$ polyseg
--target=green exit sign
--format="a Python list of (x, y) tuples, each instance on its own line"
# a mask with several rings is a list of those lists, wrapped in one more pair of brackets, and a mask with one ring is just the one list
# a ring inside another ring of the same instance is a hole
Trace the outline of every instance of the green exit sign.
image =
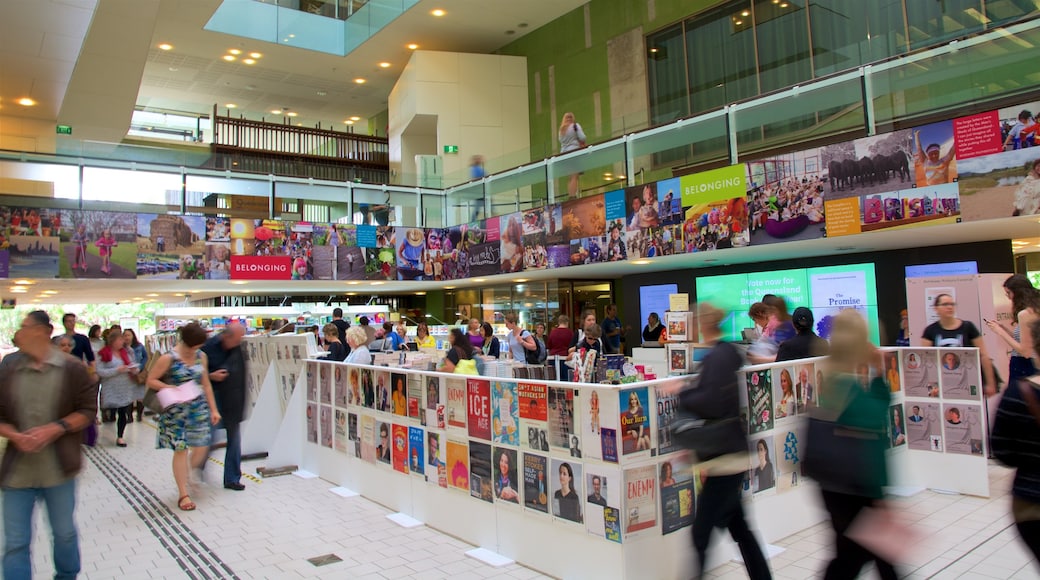
[(67, 125), (56, 125), (56, 133), (63, 135), (72, 135), (72, 127)]
[(459, 147), (456, 145), (444, 145), (443, 149), (445, 154), (457, 154), (459, 151)]

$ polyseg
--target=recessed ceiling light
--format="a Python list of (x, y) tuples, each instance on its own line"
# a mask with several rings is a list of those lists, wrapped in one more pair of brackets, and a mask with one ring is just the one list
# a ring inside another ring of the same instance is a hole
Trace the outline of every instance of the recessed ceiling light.
[(227, 103), (225, 106), (226, 108), (231, 109), (237, 108), (237, 104), (233, 103)]
[(361, 118), (358, 116), (351, 116), (350, 119), (352, 121), (359, 121)]
[(379, 67), (384, 68), (388, 68), (392, 66), (390, 62), (380, 62), (378, 65)]
[(145, 295), (148, 297), (157, 297), (160, 295), (157, 293), (150, 293)]
[(247, 282), (243, 280), (238, 280), (234, 281), (229, 282), (233, 285), (243, 285), (247, 284)]
[(444, 289), (448, 290), (452, 290), (456, 288), (456, 286), (445, 286)]
[(742, 16), (746, 17), (750, 15), (749, 11), (745, 10), (741, 12), (741, 16)]
[(358, 281), (351, 281), (346, 284), (351, 285), (357, 285), (361, 283)]
[(173, 49), (174, 48), (172, 44), (166, 43), (162, 43), (158, 45), (159, 50), (168, 51)]
[(354, 123), (354, 121), (350, 120), (345, 120), (344, 123), (348, 125), (353, 125)]
[(406, 47), (411, 50), (415, 50), (419, 48), (419, 45), (414, 43), (406, 45), (408, 46)]
[(292, 117), (296, 117), (298, 114), (295, 112), (289, 112), (288, 111), (287, 116)]
[(631, 263), (641, 265), (649, 264), (652, 262), (649, 260), (644, 260), (646, 259), (642, 260), (636, 260)]
[(624, 175), (618, 175), (617, 178), (620, 179), (624, 179), (627, 177)]
[(368, 81), (365, 80), (367, 79), (361, 78), (356, 78), (355, 77), (354, 82), (358, 84), (363, 84)]
[(435, 9), (431, 11), (431, 14), (436, 17), (441, 17), (445, 15), (447, 13), (442, 9)]
[(418, 296), (422, 296), (426, 295), (426, 293), (425, 291), (419, 291), (414, 293)]
[(788, 7), (788, 3), (784, 2), (780, 4), (781, 9), (782, 8), (786, 8)]
[(249, 56), (254, 59), (259, 59), (263, 57), (262, 53), (256, 52), (253, 52), (249, 53)]
[(743, 24), (744, 23), (740, 20), (736, 20), (735, 23), (738, 26)]
[(349, 292), (345, 294), (348, 296), (355, 296), (358, 294), (355, 292)]
[(316, 95), (319, 96), (327, 96), (327, 91), (321, 90), (317, 91), (316, 90)]
[(474, 282), (484, 282), (487, 280), (483, 278), (476, 278), (475, 277)]
[(280, 114), (283, 112), (280, 110), (271, 110), (271, 113), (274, 114)]
[(18, 99), (17, 103), (23, 106), (32, 106), (36, 105), (36, 101), (32, 99), (27, 97), (22, 98)]
[(247, 58), (242, 61), (244, 64), (251, 65), (255, 64), (257, 62), (253, 59), (251, 58)]
[(15, 284), (20, 285), (34, 285), (36, 282), (33, 280), (25, 279), (15, 280)]
[(658, 51), (658, 49), (656, 48), (651, 48), (650, 51), (652, 53), (657, 53)]
[(235, 56), (242, 54), (242, 51), (238, 49), (230, 49), (228, 52), (233, 55), (237, 55)]
[(225, 55), (221, 58), (226, 61), (231, 62), (236, 60), (236, 56), (232, 55), (228, 54), (230, 55)]
[(528, 279), (521, 278), (519, 279), (514, 280), (515, 283), (523, 283), (528, 281)]
[(372, 282), (372, 285), (382, 285), (386, 283), (382, 281), (378, 281), (376, 282)]

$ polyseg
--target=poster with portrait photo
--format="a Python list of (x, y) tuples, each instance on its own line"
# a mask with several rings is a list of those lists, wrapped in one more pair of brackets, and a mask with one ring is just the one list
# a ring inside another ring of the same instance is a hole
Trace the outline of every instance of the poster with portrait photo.
[(333, 448), (334, 435), (333, 430), (333, 415), (331, 405), (320, 405), (320, 426), (321, 430), (320, 439), (322, 446), (330, 449)]
[(775, 401), (774, 414), (776, 425), (779, 426), (789, 421), (793, 421), (797, 415), (798, 399), (795, 391), (794, 372), (793, 367), (772, 367), (773, 400)]
[(577, 427), (580, 420), (579, 390), (565, 387), (548, 387), (548, 405), (547, 418), (550, 446), (555, 451), (560, 451), (573, 457), (581, 458), (581, 445), (580, 432)]
[(611, 220), (608, 224), (608, 233), (606, 237), (606, 246), (605, 261), (611, 262), (628, 260), (628, 255), (626, 237), (626, 229), (623, 219)]
[(393, 414), (401, 416), (407, 416), (407, 376), (403, 373), (392, 373), (390, 377), (391, 391), (390, 398), (391, 402), (390, 407)]
[(346, 407), (349, 402), (350, 390), (348, 383), (346, 379), (349, 375), (348, 368), (341, 365), (334, 365), (332, 378), (333, 386), (333, 403), (338, 407)]
[(914, 182), (920, 188), (957, 182), (958, 177), (958, 171), (954, 138), (953, 120), (947, 120), (921, 126), (912, 129), (913, 142), (912, 146)]
[(901, 381), (906, 397), (939, 397), (939, 375), (936, 351), (931, 349), (903, 349), (902, 354), (902, 377)]
[(606, 468), (598, 465), (585, 464), (585, 483), (584, 516), (587, 531), (592, 535), (619, 543), (621, 539), (620, 521), (616, 517), (621, 508), (621, 479), (619, 470)]
[(621, 449), (622, 455), (630, 455), (649, 451), (652, 447), (649, 395), (648, 386), (639, 388), (619, 391), (618, 396), (620, 431), (621, 429)]
[(914, 400), (908, 400), (904, 402), (908, 412), (906, 427), (907, 431), (907, 445), (909, 449), (927, 451), (942, 452), (943, 448), (942, 439), (942, 417), (940, 403)]
[(623, 478), (624, 492), (623, 496), (624, 502), (622, 516), (623, 535), (625, 539), (641, 533), (646, 534), (656, 530), (657, 524), (657, 496), (658, 492), (657, 479), (657, 464), (651, 464), (624, 470)]
[[(773, 448), (776, 452), (775, 458), (777, 477), (777, 492), (781, 493), (797, 487), (801, 484), (802, 472), (802, 454), (804, 449), (805, 433), (805, 427), (799, 424), (795, 424), (784, 427), (778, 427), (773, 438)], [(753, 456), (752, 460), (757, 462), (757, 457)]]
[(657, 415), (657, 454), (662, 455), (680, 450), (680, 446), (672, 440), (671, 425), (675, 419), (679, 408), (679, 394), (660, 386), (655, 386), (655, 395)]
[(775, 451), (772, 437), (767, 436), (762, 438), (752, 439), (749, 443), (749, 451), (751, 455), (751, 474), (752, 494), (757, 494), (776, 491), (776, 474)]
[(552, 495), (551, 499), (552, 515), (559, 521), (565, 521), (577, 523), (583, 523), (583, 465), (578, 461), (552, 458), (549, 475), (551, 484)]
[(348, 422), (347, 411), (341, 408), (334, 409), (334, 437), (333, 446), (336, 451), (343, 453), (352, 453), (352, 446), (348, 445)]
[(748, 433), (753, 434), (771, 430), (774, 424), (773, 402), (770, 370), (745, 371), (746, 389), (749, 412), (748, 417)]
[(409, 437), (408, 426), (405, 425), (393, 424), (391, 434), (391, 461), (393, 469), (401, 473), (408, 473), (409, 451)]
[(666, 535), (692, 525), (695, 506), (693, 474), (692, 469), (675, 459), (662, 461), (659, 468), (659, 478), (661, 509), (662, 534)]
[(407, 227), (398, 227), (395, 233), (396, 242), (394, 246), (397, 269), (397, 279), (402, 280), (423, 280), (432, 279), (432, 264), (429, 277), (425, 273), (424, 257), (426, 253), (425, 242), (425, 233), (421, 228)]
[(412, 475), (421, 476), (425, 476), (425, 445), (424, 430), (420, 427), (408, 426), (408, 470)]
[(985, 419), (980, 405), (957, 402), (943, 402), (943, 427), (945, 438), (945, 451), (951, 453), (984, 456), (985, 448), (983, 432), (983, 423)]
[(470, 437), (488, 441), (492, 441), (492, 424), (491, 415), (492, 411), (491, 388), (490, 380), (470, 378), (466, 380), (467, 392), (467, 417), (468, 433)]
[(815, 363), (805, 363), (794, 366), (797, 376), (795, 387), (795, 392), (797, 400), (797, 413), (801, 414), (806, 412), (810, 409), (818, 406), (818, 391), (819, 375)]
[(492, 448), (489, 444), (471, 440), (469, 444), (469, 465), (470, 469), (469, 484), (470, 496), (490, 503), (494, 500), (494, 482), (492, 472)]
[(543, 513), (548, 513), (549, 486), (547, 472), (547, 460), (545, 456), (525, 452), (522, 454), (523, 460), (523, 505), (531, 511)]
[(902, 386), (900, 378), (900, 360), (899, 351), (883, 351), (882, 354), (884, 367), (885, 377), (892, 393), (897, 393), (902, 390)]
[(390, 372), (385, 371), (374, 371), (375, 385), (375, 406), (376, 410), (387, 413), (392, 413), (391, 382)]
[(940, 387), (942, 398), (948, 399), (979, 401), (981, 378), (979, 365), (978, 349), (940, 349), (939, 353), (940, 367)]
[(548, 437), (548, 389), (545, 384), (520, 382), (517, 385), (517, 393), (519, 404), (519, 427), (522, 445), (524, 449), (544, 452), (548, 452), (550, 448)]
[(447, 466), (445, 452), (445, 447), (442, 441), (442, 434), (428, 430), (426, 434), (427, 440), (427, 452), (426, 456), (428, 469), (428, 473), (427, 482), (443, 488), (448, 487)]
[(361, 456), (362, 460), (372, 463), (377, 462), (376, 441), (376, 421), (374, 417), (363, 413), (360, 417), (360, 442)]
[(361, 404), (365, 407), (371, 409), (375, 409), (375, 389), (372, 369), (360, 369), (361, 397)]
[(470, 489), (469, 474), (469, 457), (468, 442), (461, 440), (455, 440), (449, 439), (446, 448), (446, 467), (449, 487), (455, 489), (468, 493)]
[(331, 372), (332, 368), (330, 364), (324, 364), (318, 363), (318, 374), (320, 398), (320, 402), (323, 404), (331, 404), (332, 398)]
[(523, 213), (518, 212), (489, 219), (488, 222), (498, 220), (499, 226), (500, 264), (501, 273), (513, 273), (522, 271), (524, 266), (524, 260), (522, 227)]
[(493, 451), (492, 461), (494, 483), (493, 490), (496, 503), (519, 506), (520, 498), (518, 453), (515, 449), (499, 446), (494, 446)]
[(375, 442), (376, 460), (381, 463), (388, 465), (392, 463), (393, 441), (393, 424), (382, 421), (377, 421), (375, 428)]
[[(612, 418), (618, 416), (617, 399), (611, 391), (594, 388), (588, 388), (579, 400), (583, 402), (581, 428), (582, 439), (585, 443), (583, 451), (586, 458), (603, 459), (603, 445), (604, 437), (614, 437), (613, 433), (608, 435), (603, 432), (603, 426), (614, 426)], [(616, 449), (617, 445), (615, 441), (611, 447)]]
[(318, 402), (318, 363), (315, 361), (308, 361), (306, 367), (306, 384), (307, 402)]
[(447, 424), (448, 428), (454, 428), (463, 430), (467, 430), (467, 400), (466, 383), (465, 379), (446, 378), (444, 379), (446, 394), (446, 406)]
[(307, 438), (308, 442), (318, 444), (318, 407), (317, 403), (309, 402), (307, 404), (306, 416)]
[(518, 384), (511, 381), (495, 381), (492, 386), (492, 439), (494, 443), (516, 446), (520, 445)]
[(657, 189), (657, 182), (625, 188), (625, 201), (627, 229), (634, 232), (644, 232), (649, 228), (655, 228), (660, 226), (660, 220), (658, 212)]
[(901, 402), (890, 406), (887, 416), (888, 438), (888, 443), (890, 447), (895, 448), (904, 447), (907, 439), (907, 432), (905, 411)]
[(425, 411), (426, 419), (426, 425), (440, 429), (444, 429), (446, 425), (444, 398), (441, 378), (434, 376), (422, 376), (421, 380), (425, 382), (423, 407)]

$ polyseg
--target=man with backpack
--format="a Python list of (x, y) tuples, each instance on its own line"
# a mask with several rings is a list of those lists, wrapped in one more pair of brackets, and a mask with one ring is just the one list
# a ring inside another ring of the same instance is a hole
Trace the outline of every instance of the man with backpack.
[(505, 315), (505, 323), (508, 333), (506, 337), (511, 355), (514, 360), (524, 362), (531, 365), (530, 360), (537, 360), (539, 348), (537, 342), (532, 334), (528, 331), (523, 329), (518, 323), (518, 319), (516, 313), (509, 313)]

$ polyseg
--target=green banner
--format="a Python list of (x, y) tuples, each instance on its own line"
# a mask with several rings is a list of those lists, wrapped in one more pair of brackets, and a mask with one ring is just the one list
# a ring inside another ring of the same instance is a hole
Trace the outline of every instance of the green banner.
[(742, 197), (746, 196), (745, 167), (742, 163), (717, 169), (690, 175), (681, 176), (680, 181), (682, 206), (686, 207)]

